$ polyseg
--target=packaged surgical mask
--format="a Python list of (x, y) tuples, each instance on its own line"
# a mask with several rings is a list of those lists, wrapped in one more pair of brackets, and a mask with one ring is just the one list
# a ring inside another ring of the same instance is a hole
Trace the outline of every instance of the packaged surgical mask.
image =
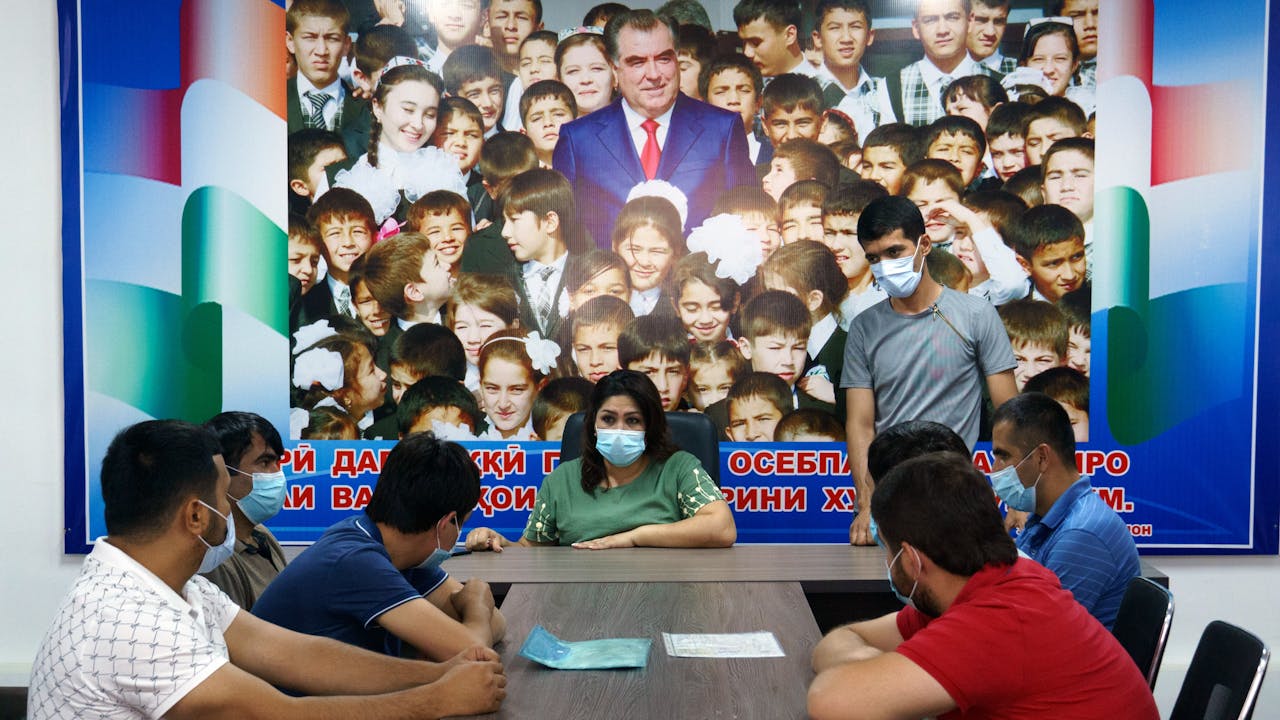
[(547, 631), (540, 625), (535, 625), (518, 653), (523, 657), (548, 667), (564, 670), (606, 669), (617, 668), (642, 668), (647, 666), (647, 660), (652, 640), (645, 638), (619, 638), (569, 642), (563, 641)]

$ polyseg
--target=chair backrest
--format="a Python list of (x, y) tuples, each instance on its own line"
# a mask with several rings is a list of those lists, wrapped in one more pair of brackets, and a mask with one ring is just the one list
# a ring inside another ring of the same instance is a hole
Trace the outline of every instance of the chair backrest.
[(1139, 576), (1131, 580), (1122, 599), (1112, 630), (1115, 637), (1129, 654), (1146, 678), (1150, 687), (1154, 688), (1170, 629), (1174, 611), (1174, 600), (1170, 591), (1149, 579)]
[[(686, 412), (669, 412), (665, 414), (672, 439), (679, 448), (692, 454), (697, 458), (719, 487), (720, 477), (719, 447), (717, 433), (714, 423), (705, 414)], [(575, 459), (581, 455), (582, 432), (584, 413), (578, 412), (570, 416), (565, 423), (561, 444), (561, 462)]]
[(1248, 720), (1251, 716), (1269, 660), (1269, 649), (1258, 637), (1243, 629), (1222, 621), (1213, 621), (1206, 628), (1199, 641), (1171, 714), (1168, 720)]

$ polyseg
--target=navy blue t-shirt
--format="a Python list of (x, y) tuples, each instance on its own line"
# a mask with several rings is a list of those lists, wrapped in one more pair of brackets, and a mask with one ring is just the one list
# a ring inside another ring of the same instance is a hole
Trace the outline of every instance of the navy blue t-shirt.
[(398, 653), (399, 641), (376, 623), (380, 615), (404, 603), (428, 595), (448, 578), (443, 570), (398, 569), (393, 566), (375, 522), (362, 513), (332, 525), (314, 544), (286, 566), (259, 597), (252, 610), (257, 617), (285, 628), (306, 634), (328, 637), (378, 652)]

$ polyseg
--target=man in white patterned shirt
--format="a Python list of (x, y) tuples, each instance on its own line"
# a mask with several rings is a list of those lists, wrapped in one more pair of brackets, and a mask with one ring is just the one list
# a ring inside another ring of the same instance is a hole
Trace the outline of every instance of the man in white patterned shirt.
[(903, 122), (917, 126), (927, 125), (944, 114), (943, 97), (946, 88), (956, 79), (970, 75), (981, 74), (997, 76), (996, 72), (970, 58), (966, 45), (970, 10), (970, 0), (919, 0), (916, 13), (912, 21), (912, 35), (921, 41), (924, 51), (924, 57), (899, 71)]
[[(53, 718), (206, 718), (210, 717), (333, 718), (432, 718), (496, 711), (505, 693), (501, 666), (491, 649), (471, 648), (444, 664), (391, 658), (328, 639), (297, 634), (262, 621), (243, 611), (197, 571), (210, 571), (234, 549), (234, 528), (227, 493), (230, 481), (217, 439), (204, 428), (177, 421), (148, 421), (126, 428), (113, 440), (102, 463), (101, 481), (107, 536), (97, 540), (73, 588), (60, 607), (34, 661), (28, 697), (28, 716), (34, 720)], [(272, 685), (302, 694), (333, 697), (288, 697)]]
[(1007, 26), (1010, 9), (1008, 0), (971, 0), (972, 5), (969, 17), (969, 27), (967, 37), (967, 50), (973, 59), (1002, 75), (1010, 74), (1017, 66), (1018, 58), (1004, 55), (999, 51)]
[(824, 63), (819, 70), (817, 79), (823, 87), (824, 106), (837, 108), (848, 115), (854, 122), (860, 142), (879, 125), (897, 122), (885, 78), (870, 76), (861, 63), (866, 51), (873, 43), (875, 38), (870, 12), (866, 0), (821, 0), (815, 10), (814, 41), (823, 51)]

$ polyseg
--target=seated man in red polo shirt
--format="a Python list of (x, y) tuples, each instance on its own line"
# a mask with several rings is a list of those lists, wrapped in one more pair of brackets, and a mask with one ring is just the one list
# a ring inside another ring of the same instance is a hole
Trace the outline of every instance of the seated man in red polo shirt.
[(1039, 564), (1020, 557), (1004, 529), (989, 484), (967, 459), (954, 453), (932, 453), (900, 463), (878, 482), (872, 504), (892, 588), (908, 607), (877, 619), (840, 627), (828, 634), (814, 650), (813, 663), (818, 674), (810, 688), (807, 707), (812, 718), (989, 718), (1158, 719), (1157, 707), (1140, 671), (1111, 634), (1064, 590), (1055, 576)]

